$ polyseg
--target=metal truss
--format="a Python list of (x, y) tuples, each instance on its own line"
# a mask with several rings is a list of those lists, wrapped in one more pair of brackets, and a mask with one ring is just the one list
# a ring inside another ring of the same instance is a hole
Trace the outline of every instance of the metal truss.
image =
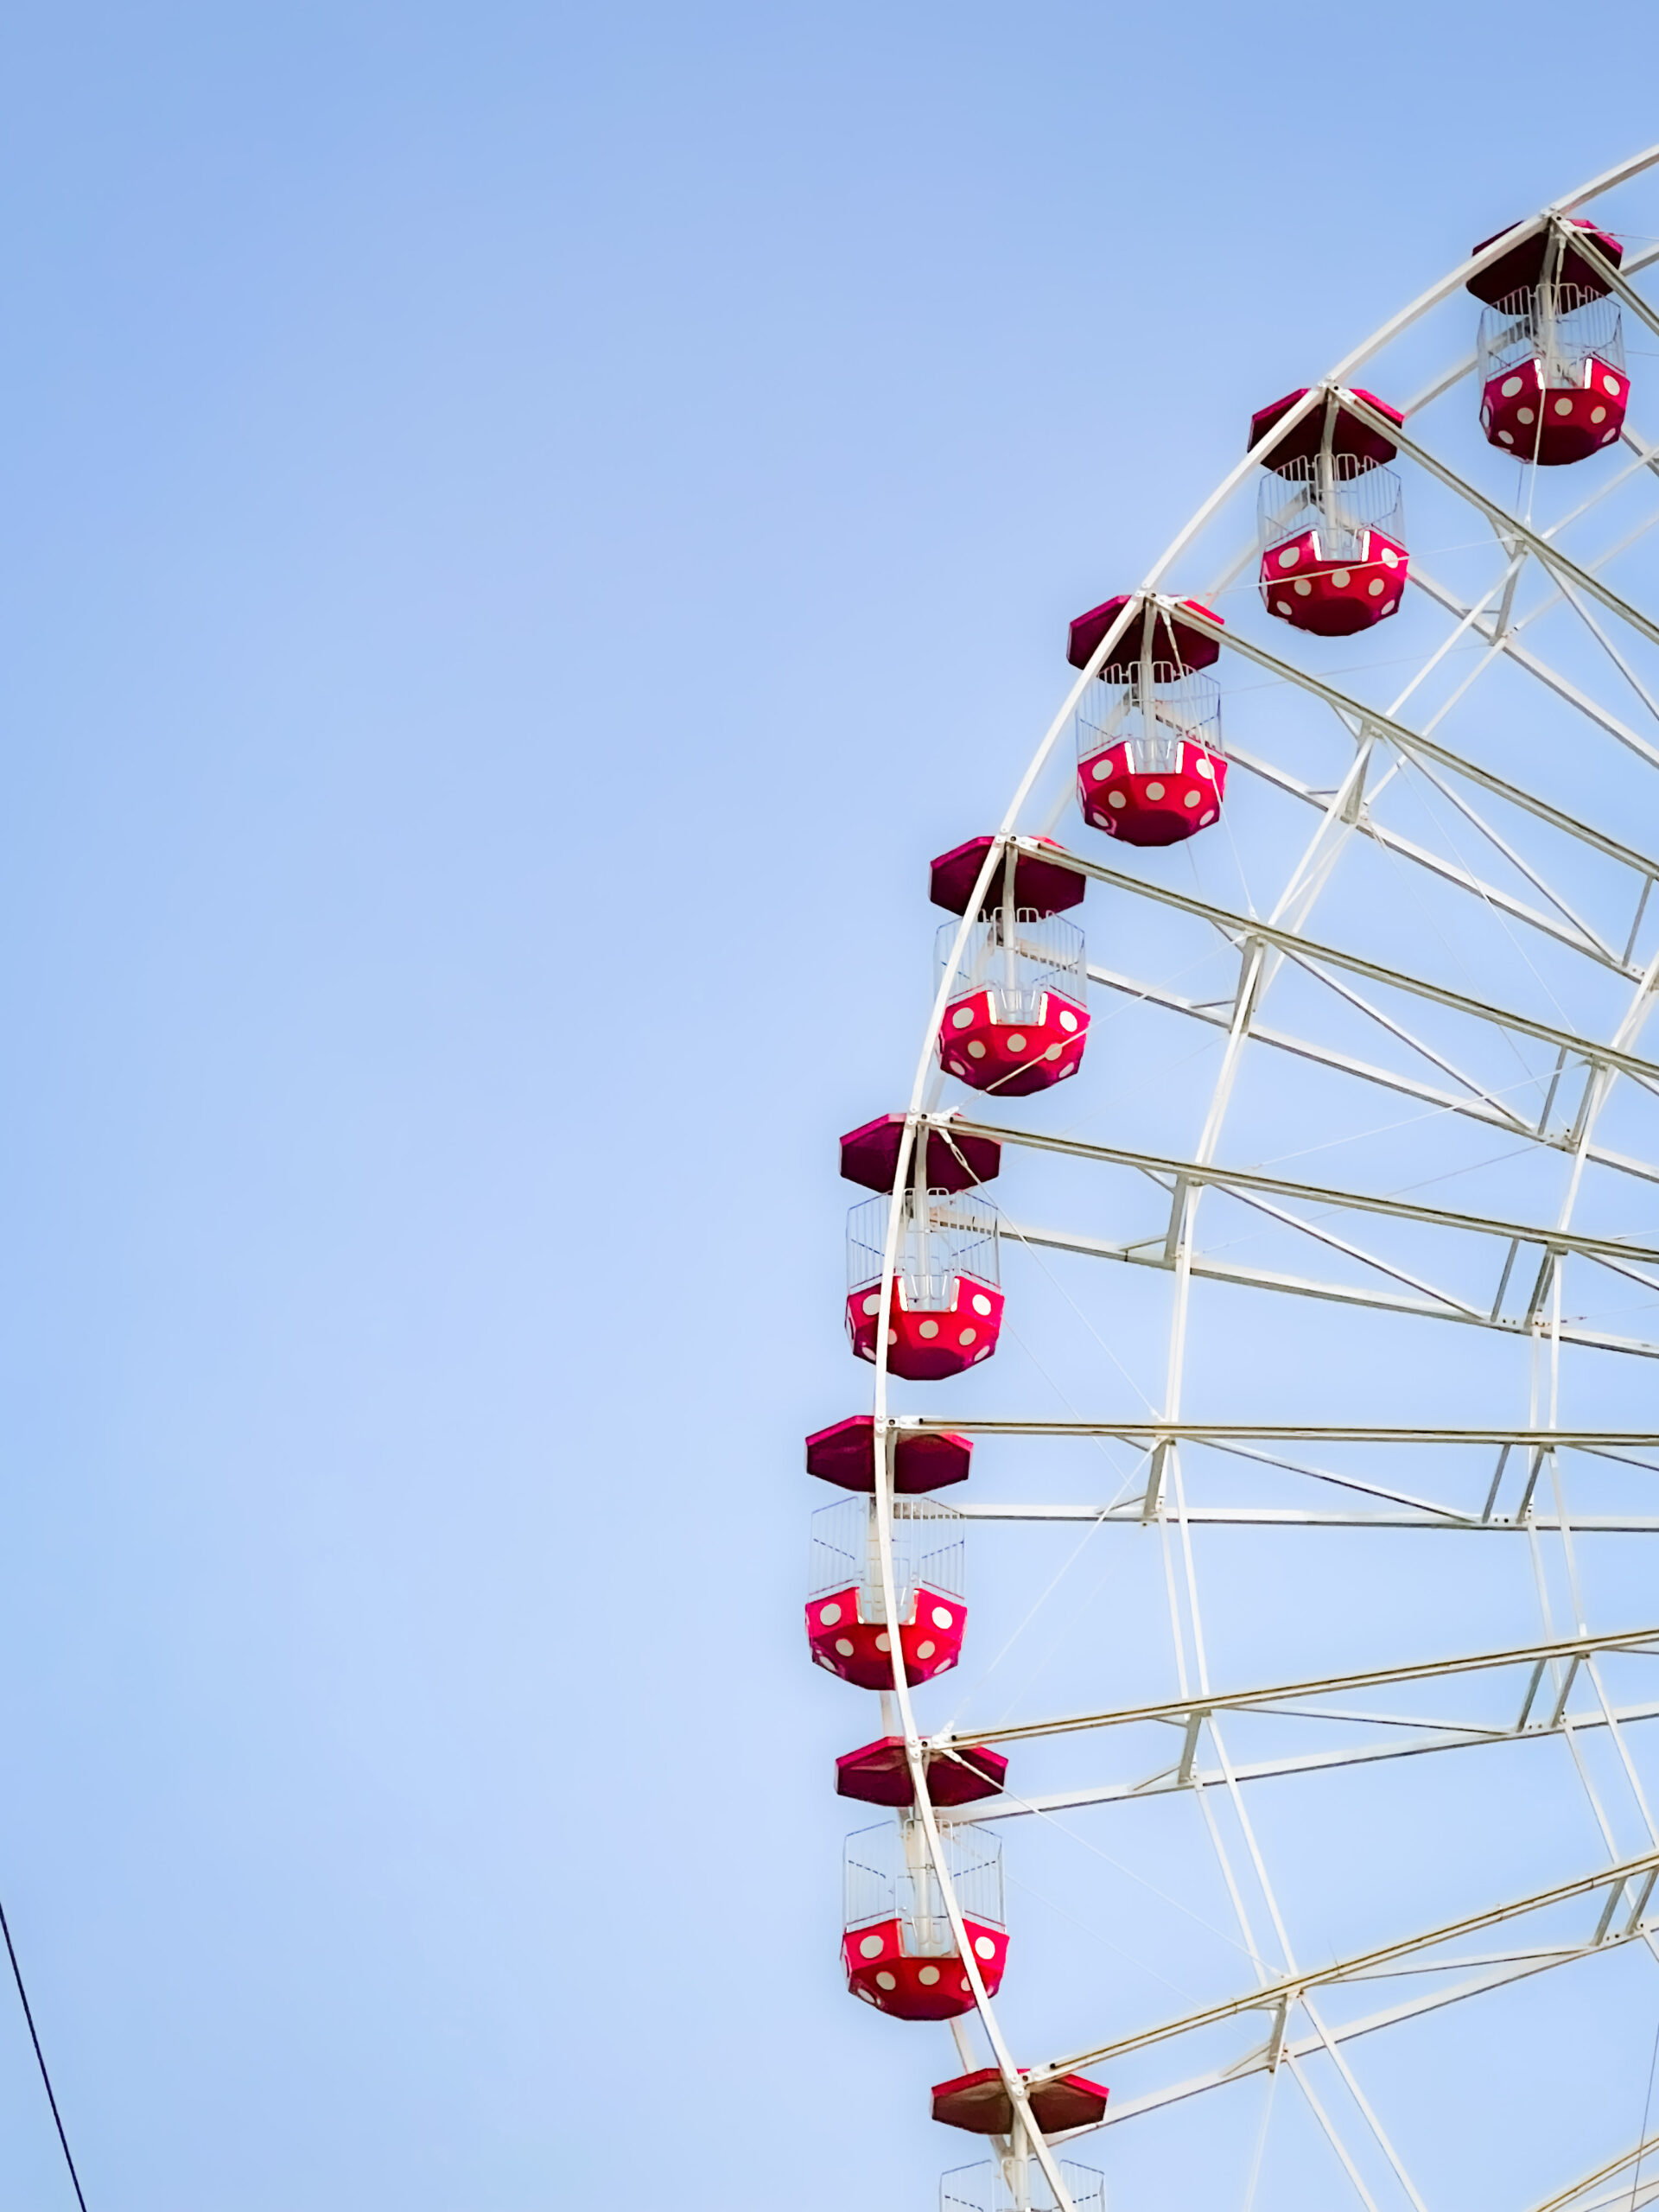
[[(1298, 2039), (1287, 2032), (1290, 2013), (1299, 1999), (1293, 1994), (1278, 2004), (1268, 2036), (1234, 2062), (1136, 2096), (1116, 2101), (1100, 2126), (1111, 2127), (1301, 2057), (1423, 2018), (1452, 2005), (1500, 1990), (1558, 1967), (1619, 1949), (1632, 1942), (1652, 1942), (1651, 1924), (1641, 1921), (1608, 1932), (1599, 1940), (1494, 1960), (1452, 1986), (1426, 1992), (1403, 2002)], [(1104, 2062), (1105, 2051), (1096, 2051), (1085, 2057), (1055, 2062), (1055, 2072)], [(1538, 1900), (1525, 1900), (1516, 1910), (1539, 1909), (1557, 1898), (1549, 1893)], [(1415, 1941), (1424, 1947), (1443, 1937), (1445, 1931), (1434, 1931)], [(1114, 2051), (1142, 2047), (1152, 2038), (1143, 2036), (1131, 2044), (1112, 2046)], [(1349, 1977), (1354, 1981), (1370, 1978), (1370, 1973), (1354, 1968)], [(1166, 2040), (1186, 2031), (1188, 2023), (1175, 2023)], [(1605, 1871), (1599, 1880), (1624, 1872), (1621, 1867)], [(1048, 2071), (1033, 2071), (1033, 2082), (1050, 2078)], [(1256, 2008), (1241, 2002), (1234, 2017)], [(1399, 1946), (1395, 1955), (1403, 1961), (1407, 1950)]]
[[(1329, 706), (1352, 734), (1363, 729), (1386, 739), (1405, 754), (1427, 760), (1647, 880), (1659, 875), (1659, 862), (1451, 748), (1431, 736), (1363, 702), (1240, 632), (1207, 619), (1165, 594), (1154, 594), (1154, 603), (1252, 665)], [(1459, 621), (1478, 622), (1474, 610), (1458, 607)], [(1545, 674), (1544, 664), (1529, 656), (1529, 672)]]
[[(1419, 998), (1453, 1013), (1550, 1046), (1596, 1068), (1609, 1068), (1630, 1076), (1647, 1086), (1659, 1085), (1659, 1065), (1611, 1044), (1588, 1039), (1522, 1013), (1499, 1008), (1421, 977), (1353, 952), (1314, 940), (1299, 931), (1240, 913), (1162, 882), (1130, 874), (1085, 856), (1068, 854), (1067, 865), (1102, 883), (1209, 922), (1238, 950), (1253, 944), (1292, 957), (1314, 974), (1327, 967)], [(1388, 1025), (1424, 1055), (1441, 1065), (1430, 1047), (1391, 1024)], [(1043, 857), (1036, 841), (1019, 840), (1019, 849)], [(1472, 1091), (1478, 1090), (1471, 1078), (1461, 1077)]]
[[(1508, 1314), (1475, 1306), (1327, 1232), (1263, 1206), (1281, 1221), (1364, 1265), (1414, 1287), (1415, 1296), (1208, 1258), (1188, 1245), (1184, 1256), (1171, 1254), (1166, 1233), (1136, 1242), (1116, 1242), (1076, 1232), (1004, 1220), (1003, 1235), (1022, 1245), (1173, 1273), (1183, 1268), (1188, 1279), (1462, 1325), (1529, 1340), (1535, 1332), (1536, 1313)], [(1562, 1344), (1641, 1357), (1659, 1357), (1659, 1343), (1563, 1322), (1553, 1332)], [(1205, 1186), (1194, 1177), (1192, 1189)]]
[[(1201, 1766), (1184, 1747), (1180, 1758), (1136, 1781), (1083, 1787), (1033, 1796), (1007, 1796), (964, 1809), (941, 1808), (941, 1821), (971, 1820), (977, 1824), (1143, 1800), (1186, 1791), (1224, 1789), (1232, 1785), (1318, 1773), (1441, 1751), (1470, 1749), (1515, 1741), (1522, 1735), (1529, 1743), (1659, 1718), (1659, 1700), (1620, 1707), (1611, 1718), (1596, 1713), (1549, 1719), (1522, 1731), (1459, 1730), (1440, 1723), (1377, 1716), (1374, 1725), (1426, 1731), (1408, 1742), (1345, 1746), (1338, 1750), (1232, 1764), (1230, 1768)], [(1352, 1722), (1373, 1716), (1310, 1713), (1289, 1717)]]
[[(1659, 1624), (1592, 1636), (1587, 1635), (1281, 1683), (1220, 1691), (1056, 1719), (977, 1727), (967, 1723), (928, 1738), (929, 1750), (949, 1752), (960, 1744), (997, 1744), (1160, 1722), (1188, 1728), (1194, 1720), (1218, 1713), (1276, 1712), (1295, 1701), (1411, 1682), (1440, 1681), (1524, 1665), (1533, 1668), (1531, 1684), (1512, 1728), (1474, 1732), (1500, 1740), (1526, 1732), (1544, 1668), (1554, 1660), (1581, 1661), (1594, 1652), (1618, 1651), (1659, 1656)], [(1414, 1720), (1389, 1725), (1441, 1727), (1446, 1724)], [(1294, 1717), (1329, 1718), (1318, 1713)]]
[(1516, 1224), (1510, 1220), (1431, 1206), (1408, 1198), (1358, 1192), (1339, 1186), (1315, 1185), (1255, 1170), (1233, 1168), (969, 1118), (924, 1116), (925, 1125), (945, 1138), (975, 1136), (1104, 1165), (1135, 1168), (1161, 1180), (1222, 1189), (1239, 1197), (1250, 1193), (1338, 1211), (1357, 1211), (1433, 1227), (1492, 1236), (1560, 1255), (1573, 1254), (1608, 1262), (1659, 1264), (1659, 1247), (1625, 1239), (1595, 1236), (1565, 1227)]
[[(1274, 2012), (1302, 2000), (1307, 1993), (1378, 1977), (1408, 1962), (1428, 1964), (1434, 1971), (1454, 1971), (1474, 1961), (1452, 1957), (1423, 1961), (1422, 1955), (1529, 1915), (1605, 1892), (1593, 1933), (1579, 1944), (1547, 1947), (1525, 1956), (1523, 1970), (1531, 1971), (1580, 1959), (1608, 1946), (1618, 1902), (1630, 1893), (1637, 1899), (1616, 1936), (1624, 1941), (1648, 1932), (1643, 1916), (1659, 1873), (1659, 1847), (1624, 1862), (1592, 1870), (1568, 1880), (1329, 1964), (1277, 1976), (1255, 1989), (1071, 2054), (1031, 2071), (1033, 2084), (1213, 2027), (1255, 2012)], [(1454, 1997), (1475, 1994), (1496, 1983), (1466, 1984)], [(1452, 1993), (1444, 1993), (1413, 2012), (1455, 2000)], [(1515, 1962), (1511, 1955), (1494, 1962), (1503, 1967)], [(1352, 2024), (1346, 2033), (1365, 2032), (1363, 2024)]]
[[(1561, 1357), (1580, 1348), (1653, 1356), (1659, 1345), (1590, 1329), (1563, 1313), (1564, 1272), (1592, 1265), (1659, 1294), (1659, 1243), (1584, 1232), (1573, 1222), (1588, 1166), (1655, 1185), (1659, 1166), (1601, 1142), (1598, 1128), (1619, 1081), (1659, 1096), (1659, 1065), (1637, 1048), (1659, 986), (1659, 955), (1640, 950), (1659, 861), (1464, 754), (1435, 732), (1488, 669), (1504, 658), (1644, 771), (1659, 766), (1659, 747), (1519, 637), (1548, 605), (1565, 605), (1600, 660), (1658, 721), (1659, 704), (1626, 645), (1659, 647), (1659, 625), (1602, 573), (1650, 524), (1587, 561), (1561, 541), (1614, 482), (1547, 529), (1532, 522), (1530, 482), (1506, 505), (1429, 448), (1416, 417), (1470, 373), (1467, 358), (1416, 395), (1408, 431), (1377, 413), (1353, 380), (1384, 349), (1529, 235), (1559, 243), (1569, 213), (1659, 163), (1657, 147), (1590, 181), (1453, 269), (1306, 391), (1181, 531), (1098, 645), (1033, 753), (985, 856), (936, 994), (912, 1085), (893, 1185), (901, 1194), (914, 1170), (917, 1133), (973, 1135), (1147, 1178), (1169, 1202), (1158, 1235), (1117, 1243), (1073, 1230), (1004, 1224), (1013, 1242), (1164, 1269), (1173, 1280), (1164, 1398), (1147, 1418), (921, 1417), (894, 1410), (885, 1360), (901, 1209), (892, 1207), (875, 1329), (875, 1526), (887, 1618), (898, 1604), (890, 1524), (895, 1448), (901, 1434), (948, 1429), (980, 1436), (1112, 1440), (1146, 1455), (1144, 1488), (1104, 1504), (964, 1502), (964, 1519), (1132, 1526), (1155, 1532), (1167, 1598), (1175, 1692), (1156, 1702), (928, 1735), (919, 1728), (895, 1637), (889, 1711), (906, 1746), (917, 1816), (988, 2050), (1057, 2207), (1073, 2212), (1062, 2173), (1031, 2109), (1031, 2091), (1064, 2074), (1261, 2021), (1260, 2037), (1223, 2064), (1112, 2103), (1107, 2127), (1257, 2074), (1288, 2069), (1368, 2212), (1381, 2211), (1307, 2069), (1328, 2063), (1411, 2212), (1428, 2209), (1344, 2055), (1357, 2039), (1634, 1943), (1659, 1958), (1651, 1904), (1659, 1878), (1659, 1836), (1626, 1738), (1659, 1713), (1659, 1700), (1613, 1703), (1602, 1673), (1606, 1658), (1659, 1656), (1659, 1625), (1591, 1631), (1575, 1549), (1588, 1536), (1659, 1534), (1659, 1516), (1587, 1511), (1567, 1492), (1581, 1459), (1659, 1473), (1659, 1432), (1562, 1421)], [(1014, 854), (1053, 857), (1027, 828), (1027, 811), (1086, 690), (1148, 605), (1214, 634), (1223, 652), (1324, 703), (1352, 750), (1337, 788), (1324, 791), (1257, 751), (1232, 757), (1285, 804), (1315, 814), (1313, 832), (1268, 914), (1242, 913), (1194, 890), (1077, 854), (1067, 863), (1094, 880), (1209, 925), (1237, 958), (1234, 988), (1210, 1001), (1095, 966), (1096, 984), (1217, 1028), (1225, 1039), (1202, 1132), (1189, 1154), (1154, 1154), (939, 1114), (933, 1052), (952, 971), (1000, 867)], [(1253, 1987), (1024, 2070), (1006, 2038), (967, 1936), (942, 1839), (956, 1820), (1030, 1817), (1184, 1792), (1208, 1834), (1256, 1981)], [(1411, 565), (1412, 582), (1452, 629), (1397, 701), (1382, 709), (1191, 607), (1173, 574), (1271, 453), (1334, 397), (1490, 530), (1497, 580), (1472, 602)], [(1300, 1964), (1246, 1803), (1258, 1784), (1290, 1776), (1522, 1740), (1565, 1746), (1605, 1846), (1605, 1863), (1529, 1893), (1319, 1965)], [(1541, 1627), (1536, 1640), (1450, 1658), (1225, 1689), (1211, 1682), (1192, 1530), (1219, 1524), (1506, 1535), (1521, 1539), (1534, 1567)], [(1511, 1424), (1437, 1427), (1204, 1421), (1185, 1410), (1192, 1283), (1199, 1281), (1450, 1320), (1510, 1336), (1526, 1348), (1528, 1416)], [(1554, 1220), (1529, 1222), (1222, 1165), (1219, 1150), (1246, 1046), (1253, 1043), (1493, 1128), (1566, 1161), (1567, 1190)], [(1626, 983), (1630, 1001), (1608, 1035), (1506, 1007), (1322, 939), (1309, 926), (1313, 909), (1355, 839), (1467, 896), (1471, 912), (1516, 925)], [(958, 1746), (1133, 1728), (1177, 1731), (1180, 1751), (1147, 1775), (941, 1813), (926, 1789), (926, 1761)], [(1254, 1270), (1204, 1252), (1197, 1228), (1207, 1193), (1216, 1191), (1384, 1281), (1351, 1283)], [(1325, 1226), (1328, 1213), (1350, 1213), (1506, 1248), (1494, 1297), (1472, 1302)], [(1498, 1455), (1478, 1511), (1305, 1458), (1318, 1445), (1469, 1447)], [(1262, 1006), (1287, 966), (1319, 981), (1346, 1018), (1357, 1012), (1414, 1058), (1408, 1074), (1268, 1024)], [(1189, 1501), (1184, 1457), (1211, 1453), (1356, 1494), (1337, 1510)], [(1484, 1677), (1524, 1669), (1525, 1688), (1503, 1724), (1333, 1704), (1399, 1685)], [(1524, 1112), (1374, 995), (1549, 1056), (1518, 1085), (1541, 1094)], [(1524, 882), (1521, 893), (1402, 834), (1376, 810), (1391, 778), (1402, 775)], [(1262, 1719), (1341, 1728), (1348, 1739), (1238, 1762), (1226, 1732)], [(1422, 728), (1399, 718), (1421, 677), (1465, 640), (1483, 648), (1476, 665)], [(1612, 934), (1586, 918), (1563, 855), (1615, 870), (1630, 915)], [(1600, 2164), (1532, 2212), (1599, 2212), (1656, 2138)], [(1622, 1849), (1580, 1738), (1603, 1745), (1623, 1777), (1649, 1846)], [(1403, 1999), (1350, 2020), (1323, 2017), (1319, 1999), (1401, 1975), (1418, 1984)], [(1586, 1908), (1572, 1935), (1492, 1951), (1470, 1946), (1531, 1916), (1561, 1915)], [(1647, 330), (1659, 321), (1629, 280), (1659, 257), (1658, 246), (1599, 273)], [(1630, 435), (1630, 482), (1659, 474), (1659, 452)], [(1510, 814), (1556, 842), (1547, 859), (1521, 849)], [(1535, 571), (1550, 596), (1517, 617), (1517, 586)], [(1659, 2195), (1658, 2176), (1629, 2197), (1635, 2212)], [(1224, 1836), (1211, 1803), (1228, 1808), (1239, 1842)], [(975, 2063), (969, 2035), (956, 2029), (957, 2055)]]
[[(1513, 1133), (1526, 1134), (1541, 1147), (1571, 1154), (1578, 1149), (1573, 1133), (1540, 1128), (1489, 1092), (1475, 1088), (1456, 1093), (1359, 1058), (1312, 1039), (1288, 1033), (1259, 1020), (1251, 1022), (1250, 1041), (1452, 1114)], [(1234, 1000), (1205, 1002), (1192, 1000), (1156, 982), (1131, 976), (1090, 963), (1090, 980), (1128, 998), (1227, 1031), (1231, 1026)], [(1592, 1143), (1585, 1147), (1585, 1157), (1591, 1162), (1648, 1182), (1659, 1182), (1659, 1166)], [(1441, 1065), (1438, 1056), (1424, 1052), (1434, 1065)]]

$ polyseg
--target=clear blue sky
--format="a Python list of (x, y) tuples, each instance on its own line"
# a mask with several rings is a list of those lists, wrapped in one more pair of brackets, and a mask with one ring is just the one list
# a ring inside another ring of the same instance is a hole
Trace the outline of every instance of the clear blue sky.
[[(0, 689), (8, 743), (0, 826), (0, 1877), (94, 2212), (524, 2212), (562, 2203), (920, 2207), (950, 2154), (904, 2085), (875, 2095), (871, 2023), (838, 1987), (831, 1758), (853, 1725), (802, 1649), (803, 1434), (864, 1400), (842, 1339), (836, 1131), (900, 1101), (928, 987), (927, 855), (986, 826), (1061, 690), (1065, 618), (1134, 578), (1237, 453), (1250, 408), (1309, 377), (1485, 233), (1656, 135), (1649, 6), (1352, 9), (393, 5), (13, 7), (0, 27)], [(0, 1993), (0, 2202), (48, 2209), (70, 2202), (15, 2010)]]

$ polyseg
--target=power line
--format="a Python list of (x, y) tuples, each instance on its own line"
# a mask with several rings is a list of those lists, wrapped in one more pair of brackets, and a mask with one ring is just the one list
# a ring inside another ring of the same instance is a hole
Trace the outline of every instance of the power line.
[(80, 2212), (88, 2211), (68, 2142), (25, 1988), (17, 1956), (3, 1908), (0, 1904), (0, 1935), (3, 1936), (11, 1969), (55, 2126)]

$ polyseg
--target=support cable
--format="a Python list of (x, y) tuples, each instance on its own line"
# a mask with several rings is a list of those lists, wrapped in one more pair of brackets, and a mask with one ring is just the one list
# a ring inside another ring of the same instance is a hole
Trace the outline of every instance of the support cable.
[(1642, 2123), (1638, 2136), (1638, 2143), (1631, 2193), (1631, 2209), (1635, 2212), (1643, 2156), (1647, 2145), (1647, 2136), (1651, 2108), (1656, 2069), (1659, 2067), (1659, 2027), (1656, 2028)]

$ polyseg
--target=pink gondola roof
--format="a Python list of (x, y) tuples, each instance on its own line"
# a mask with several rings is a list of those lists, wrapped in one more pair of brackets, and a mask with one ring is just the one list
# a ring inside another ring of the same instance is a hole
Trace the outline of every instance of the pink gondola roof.
[[(1395, 458), (1398, 446), (1346, 408), (1338, 408), (1332, 438), (1332, 453), (1357, 457), (1370, 464), (1386, 463)], [(1316, 406), (1265, 459), (1267, 467), (1277, 470), (1288, 464), (1312, 459), (1320, 448), (1324, 432), (1324, 408)], [(1247, 450), (1254, 450), (1306, 391), (1303, 386), (1255, 412), (1252, 417)], [(1403, 414), (1371, 392), (1355, 386), (1356, 395), (1397, 425), (1403, 425)]]
[[(931, 2094), (933, 2119), (976, 2134), (1007, 2134), (1013, 2118), (1012, 2101), (997, 2068), (986, 2068), (934, 2086)], [(1046, 2136), (1097, 2124), (1105, 2115), (1109, 2089), (1079, 2075), (1067, 2074), (1042, 2082), (1029, 2093), (1033, 2115)]]
[[(1468, 291), (1486, 304), (1497, 304), (1512, 294), (1538, 283), (1541, 276), (1550, 234), (1541, 229), (1467, 283)], [(1605, 296), (1609, 288), (1587, 262), (1568, 245), (1563, 252), (1558, 281), (1577, 286), (1595, 298)], [(1569, 227), (1582, 232), (1606, 261), (1617, 268), (1622, 261), (1624, 249), (1621, 242), (1590, 221), (1573, 221)], [(1478, 254), (1507, 234), (1503, 230), (1475, 245), (1471, 251)]]
[[(868, 1802), (908, 1808), (914, 1799), (903, 1737), (889, 1736), (836, 1758), (836, 1794)], [(935, 1805), (958, 1805), (992, 1797), (1002, 1792), (1008, 1762), (1005, 1757), (983, 1746), (962, 1745), (950, 1753), (929, 1752), (926, 1762), (928, 1795)]]
[[(1081, 904), (1086, 891), (1088, 879), (1068, 862), (1063, 849), (1048, 838), (1037, 840), (1056, 854), (1052, 862), (1020, 853), (1015, 860), (1015, 904), (1046, 917)], [(957, 914), (964, 913), (993, 838), (982, 835), (934, 858), (931, 864), (930, 894), (932, 903)], [(1000, 904), (1002, 893), (1001, 868), (979, 912), (986, 916)]]
[[(842, 1135), (840, 1141), (842, 1177), (880, 1193), (892, 1191), (905, 1123), (904, 1116), (887, 1114)], [(967, 1135), (946, 1136), (935, 1128), (928, 1135), (927, 1187), (955, 1193), (995, 1179), (1000, 1172), (1001, 1146), (995, 1139)]]
[[(874, 1416), (868, 1414), (848, 1418), (805, 1439), (806, 1466), (808, 1473), (849, 1491), (872, 1493), (874, 1486), (873, 1455)], [(949, 1431), (907, 1432), (899, 1437), (895, 1450), (894, 1488), (902, 1495), (923, 1494), (968, 1478), (973, 1448), (970, 1440)]]
[[(1186, 670), (1200, 670), (1213, 664), (1219, 657), (1220, 645), (1213, 637), (1154, 609), (1154, 658), (1166, 661), (1177, 657)], [(1129, 594), (1119, 594), (1075, 619), (1070, 626), (1067, 658), (1071, 665), (1083, 669), (1128, 602)], [(1140, 659), (1142, 626), (1133, 622), (1101, 672), (1109, 675), (1129, 668)], [(1220, 625), (1222, 617), (1190, 598), (1180, 603)]]

